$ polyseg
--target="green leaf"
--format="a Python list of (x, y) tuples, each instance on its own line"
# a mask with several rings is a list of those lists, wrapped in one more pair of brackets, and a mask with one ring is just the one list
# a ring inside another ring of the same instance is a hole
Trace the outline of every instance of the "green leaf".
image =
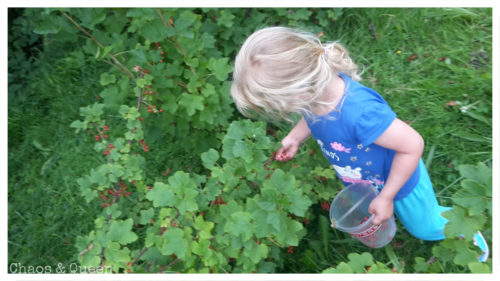
[(136, 120), (140, 115), (136, 108), (134, 107), (130, 107), (126, 105), (121, 105), (119, 111), (119, 112), (125, 119), (132, 120)]
[(232, 214), (230, 218), (224, 227), (224, 231), (232, 234), (236, 236), (241, 236), (244, 241), (249, 240), (253, 234), (254, 225), (251, 223), (252, 219), (251, 213), (240, 211)]
[(492, 271), (488, 264), (476, 261), (468, 264), (469, 270), (470, 268), (471, 273), (475, 274), (492, 273)]
[(178, 228), (173, 228), (167, 230), (163, 235), (165, 239), (164, 243), (161, 249), (161, 253), (164, 255), (168, 255), (175, 254), (178, 258), (183, 259), (186, 254), (188, 246), (187, 241), (183, 237), (183, 231)]
[(116, 82), (116, 78), (115, 75), (104, 72), (106, 73), (102, 73), (100, 77), (100, 84), (103, 86), (105, 86), (109, 84), (114, 84)]
[(293, 191), (293, 190), (295, 186), (295, 178), (293, 175), (289, 174), (285, 174), (285, 172), (284, 171), (280, 169), (276, 169), (273, 174), (272, 174), (268, 180), (264, 181), (264, 187), (266, 188), (268, 187), (277, 191), (283, 194), (287, 194)]
[(244, 245), (243, 251), (243, 255), (246, 256), (251, 259), (253, 263), (257, 264), (258, 263), (263, 259), (267, 257), (268, 253), (268, 247), (264, 244), (258, 244), (253, 240), (248, 240)]
[(220, 212), (221, 216), (226, 217), (231, 217), (232, 215), (233, 214), (242, 211), (243, 207), (239, 204), (232, 200), (233, 201), (229, 201), (227, 204), (223, 205), (220, 206)]
[(421, 272), (427, 272), (427, 271), (430, 266), (430, 265), (424, 258), (420, 257), (415, 257), (415, 263), (414, 267), (416, 271)]
[(234, 155), (234, 157), (239, 157), (245, 160), (246, 163), (250, 163), (253, 162), (253, 154), (251, 150), (250, 149), (249, 144), (242, 140), (236, 140), (233, 145), (232, 151), (232, 155)]
[(107, 262), (107, 264), (109, 264), (113, 267), (113, 271), (117, 272), (121, 266), (122, 268), (126, 267), (126, 263), (130, 261), (131, 260), (130, 255), (130, 250), (126, 247), (125, 246), (122, 250), (120, 244), (115, 242), (109, 242), (107, 246), (104, 251), (104, 256)]
[(107, 9), (100, 9), (78, 8), (73, 8), (72, 10), (71, 8), (71, 13), (76, 16), (79, 20), (81, 25), (86, 27), (90, 29), (93, 29), (95, 25), (100, 23), (104, 21), (106, 18), (108, 11)]
[(190, 28), (195, 22), (198, 18), (198, 16), (192, 12), (188, 10), (184, 10), (175, 21), (175, 32), (179, 35), (181, 35), (188, 38), (192, 38), (194, 37), (194, 33), (190, 30)]
[(281, 230), (281, 217), (280, 213), (276, 212), (269, 212), (267, 215), (267, 220), (266, 222), (270, 225), (272, 225), (277, 232), (280, 232)]
[(276, 236), (276, 240), (282, 245), (288, 245), (297, 246), (299, 242), (298, 232), (303, 229), (303, 228), (302, 224), (294, 220), (283, 215), (281, 221), (281, 230)]
[(163, 23), (159, 18), (151, 20), (147, 20), (141, 24), (140, 24), (138, 32), (141, 36), (143, 36), (153, 42), (162, 41), (168, 36), (168, 30)]
[(125, 101), (125, 97), (124, 95), (120, 93), (119, 89), (115, 86), (108, 86), (102, 91), (101, 91), (99, 95), (103, 98), (103, 102), (105, 106), (111, 109), (118, 109)]
[(346, 263), (345, 262), (341, 262), (336, 268), (329, 268), (321, 272), (324, 273), (354, 273), (354, 272), (350, 266)]
[(215, 162), (219, 159), (219, 154), (216, 150), (211, 148), (208, 151), (201, 154), (201, 157), (203, 165), (205, 168), (210, 169), (214, 166)]
[(211, 257), (214, 251), (211, 249), (210, 248), (210, 241), (205, 239), (203, 239), (198, 242), (194, 241), (190, 245), (192, 252), (203, 257), (204, 262), (209, 258)]
[(219, 15), (217, 18), (217, 24), (220, 25), (224, 26), (229, 28), (233, 26), (233, 20), (235, 17), (234, 15), (230, 13), (225, 10), (221, 10)]
[(139, 223), (145, 225), (150, 223), (150, 221), (154, 215), (154, 213), (155, 213), (153, 208), (150, 208), (146, 210), (141, 210), (140, 213), (140, 218)]
[(459, 168), (460, 174), (467, 179), (473, 180), (479, 183), (482, 183), (488, 185), (488, 183), (491, 187), (491, 181), (492, 173), (491, 169), (487, 167), (484, 163), (480, 162), (476, 165), (460, 165)]
[(65, 23), (60, 20), (59, 17), (52, 15), (47, 15), (42, 17), (42, 21), (35, 26), (33, 30), (34, 33), (42, 35), (49, 34), (53, 34), (57, 33), (61, 30), (61, 26)]
[(188, 115), (189, 116), (193, 116), (196, 111), (197, 110), (201, 111), (205, 108), (203, 104), (204, 98), (201, 96), (193, 94), (189, 94), (185, 93), (183, 94), (182, 94), (178, 103), (183, 107), (185, 108)]
[(389, 269), (386, 265), (379, 262), (377, 262), (373, 265), (372, 265), (370, 270), (369, 273), (393, 273), (391, 269)]
[(146, 198), (151, 201), (153, 201), (153, 205), (155, 208), (159, 207), (163, 207), (167, 206), (172, 207), (175, 202), (174, 193), (169, 186), (165, 184), (160, 182), (156, 182), (151, 190), (146, 194)]
[(291, 13), (287, 16), (291, 19), (300, 20), (308, 20), (312, 12), (308, 10), (310, 9), (293, 9)]
[(275, 214), (271, 215), (266, 211), (259, 209), (252, 211), (252, 216), (255, 222), (255, 225), (259, 225), (257, 226), (254, 231), (257, 238), (267, 237), (271, 234), (281, 230), (282, 218), (283, 216), (279, 213), (277, 218)]
[(212, 222), (206, 222), (203, 217), (203, 216), (200, 215), (196, 217), (194, 224), (194, 228), (199, 231), (198, 236), (199, 234), (200, 240), (206, 239), (210, 239), (212, 237), (211, 233), (210, 233), (213, 228), (215, 224)]
[(474, 251), (470, 249), (472, 242), (468, 241), (464, 239), (461, 240), (457, 239), (446, 239), (440, 244), (456, 253), (453, 259), (454, 263), (464, 266), (472, 262), (476, 262), (478, 254)]
[(450, 221), (445, 225), (444, 233), (446, 237), (457, 237), (463, 235), (469, 242), (473, 237), (476, 232), (482, 228), (486, 221), (485, 216), (480, 214), (472, 216), (468, 215), (466, 210), (462, 207), (458, 206), (453, 206), (453, 209), (442, 213), (442, 216)]
[(216, 78), (220, 81), (225, 81), (227, 78), (229, 73), (232, 72), (232, 67), (229, 63), (229, 58), (225, 58), (215, 59), (213, 57), (209, 59), (208, 69), (212, 71)]
[(91, 182), (100, 185), (105, 185), (108, 183), (106, 175), (107, 171), (107, 166), (108, 165), (104, 164), (95, 169), (91, 169), (89, 178)]
[(461, 182), (462, 188), (457, 191), (452, 197), (453, 202), (463, 207), (468, 209), (470, 215), (476, 215), (481, 213), (491, 205), (491, 199), (486, 196), (487, 191), (485, 189), (484, 185), (472, 180), (466, 179)]
[[(455, 256), (453, 251), (442, 245), (437, 245), (432, 248), (432, 253), (441, 260), (446, 261), (452, 261), (454, 257)], [(443, 242), (442, 243), (446, 242), (446, 240)]]
[(110, 226), (107, 236), (108, 241), (114, 241), (119, 243), (123, 245), (131, 243), (137, 240), (138, 236), (131, 230), (133, 225), (133, 220), (130, 218), (126, 220), (112, 220)]
[(202, 231), (208, 232), (209, 233), (214, 226), (214, 223), (212, 222), (206, 222), (203, 217), (203, 216), (200, 215), (196, 217), (194, 224), (195, 229)]
[(81, 129), (86, 129), (86, 127), (84, 123), (83, 124), (80, 120), (77, 120), (73, 121), (70, 125), (70, 127), (75, 128), (75, 133), (79, 133)]
[(216, 41), (213, 35), (212, 35), (208, 33), (203, 33), (200, 39), (201, 39), (203, 43), (203, 47), (206, 49), (210, 49), (215, 47), (215, 43)]
[(178, 209), (181, 214), (187, 211), (194, 211), (198, 210), (198, 205), (196, 199), (199, 193), (196, 183), (190, 178), (189, 174), (182, 171), (178, 171), (172, 176), (168, 179), (169, 185), (173, 191), (175, 195), (173, 199), (173, 203)]
[(182, 214), (188, 211), (197, 211), (198, 209), (198, 205), (196, 201), (196, 198), (199, 193), (199, 192), (193, 189), (188, 189), (184, 191), (182, 195), (175, 204), (180, 213)]
[(300, 216), (304, 216), (304, 215), (308, 208), (312, 205), (312, 201), (305, 195), (304, 195), (300, 189), (296, 189), (290, 193), (287, 194), (288, 197), (291, 204), (288, 209), (289, 211), (290, 212), (296, 215)]
[(95, 266), (95, 267), (99, 266), (101, 260), (100, 256), (102, 249), (101, 245), (97, 242), (92, 240), (93, 238), (91, 233), (89, 236), (77, 236), (75, 245), (79, 253), (84, 253), (82, 252), (87, 251), (83, 254), (78, 256), (81, 265), (84, 266)]
[(120, 209), (120, 207), (119, 203), (116, 203), (111, 206), (105, 209), (105, 211), (106, 215), (111, 216), (112, 219), (116, 219), (119, 218), (122, 213)]
[(372, 255), (369, 253), (365, 252), (361, 254), (361, 255), (357, 253), (352, 253), (348, 254), (348, 258), (349, 260), (348, 264), (354, 272), (358, 273), (362, 273), (365, 272), (365, 267), (370, 266), (374, 263)]

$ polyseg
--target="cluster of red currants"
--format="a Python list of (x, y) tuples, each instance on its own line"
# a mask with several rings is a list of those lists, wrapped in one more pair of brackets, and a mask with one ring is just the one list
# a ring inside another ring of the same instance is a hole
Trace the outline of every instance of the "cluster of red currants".
[(120, 189), (116, 191), (110, 188), (106, 189), (106, 193), (100, 192), (99, 198), (103, 200), (105, 202), (101, 204), (102, 209), (103, 208), (108, 207), (112, 205), (113, 205), (113, 203), (114, 197), (118, 197), (122, 196), (127, 197), (132, 193), (130, 192), (126, 192), (126, 189), (128, 189), (128, 185), (127, 187), (122, 181), (120, 184), (121, 188)]
[(212, 206), (216, 204), (219, 205), (217, 206), (223, 205), (228, 203), (224, 201), (222, 196), (219, 197), (215, 200), (211, 201), (210, 207), (211, 206)]
[(144, 140), (140, 139), (139, 141), (143, 147), (145, 152), (148, 152), (149, 149)]

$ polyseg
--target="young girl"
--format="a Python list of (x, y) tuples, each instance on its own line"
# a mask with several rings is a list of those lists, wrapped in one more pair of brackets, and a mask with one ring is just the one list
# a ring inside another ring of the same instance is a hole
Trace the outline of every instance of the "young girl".
[[(370, 204), (369, 211), (373, 216), (373, 224), (379, 224), (388, 219), (395, 213), (399, 220), (412, 235), (423, 240), (444, 240), (443, 230), (447, 220), (439, 214), (451, 208), (439, 206), (426, 168), (421, 159), (424, 143), (420, 134), (398, 118), (386, 102), (377, 92), (358, 83), (360, 79), (357, 67), (344, 47), (335, 42), (323, 45), (315, 35), (298, 30), (282, 27), (263, 28), (252, 34), (244, 43), (235, 61), (231, 94), (240, 112), (248, 117), (253, 112), (272, 118), (281, 118), (290, 121), (288, 114), (298, 113), (304, 116), (282, 141), (282, 146), (277, 153), (277, 160), (285, 161), (294, 157), (302, 142), (312, 135), (331, 164), (340, 180), (346, 185), (358, 182), (368, 182), (377, 186), (381, 192)], [(479, 231), (473, 238), (483, 251), (480, 261), (487, 261), (489, 253), (487, 245)]]

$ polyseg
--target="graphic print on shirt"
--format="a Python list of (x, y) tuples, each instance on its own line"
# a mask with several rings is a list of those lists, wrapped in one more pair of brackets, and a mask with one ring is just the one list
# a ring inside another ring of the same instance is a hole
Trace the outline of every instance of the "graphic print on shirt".
[(331, 147), (335, 150), (341, 152), (349, 153), (351, 152), (351, 148), (345, 148), (342, 144), (337, 142), (332, 142), (334, 143), (330, 143)]
[(350, 183), (371, 183), (371, 181), (362, 179), (362, 170), (360, 167), (352, 168), (350, 165), (343, 167), (337, 165), (333, 165), (333, 166), (335, 170), (338, 174), (343, 182)]
[(324, 147), (324, 143), (320, 140), (318, 138), (317, 142), (321, 149), (324, 154), (325, 155), (337, 161), (340, 161), (340, 159), (337, 153), (330, 151)]
[(352, 168), (350, 165), (343, 167), (337, 165), (333, 165), (333, 166), (335, 170), (338, 174), (343, 182), (350, 183), (365, 183), (372, 184), (378, 188), (380, 190), (384, 185), (384, 181), (379, 178), (371, 176), (370, 176), (366, 179), (362, 179), (362, 168), (360, 167)]

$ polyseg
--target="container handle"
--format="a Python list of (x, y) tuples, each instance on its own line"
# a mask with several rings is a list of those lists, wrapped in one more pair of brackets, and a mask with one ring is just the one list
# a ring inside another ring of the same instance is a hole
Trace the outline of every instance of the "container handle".
[(366, 195), (355, 204), (346, 212), (345, 212), (343, 216), (341, 216), (338, 220), (337, 219), (335, 224), (332, 223), (332, 227), (336, 228), (336, 225), (341, 221), (355, 209), (371, 194), (367, 193)]

